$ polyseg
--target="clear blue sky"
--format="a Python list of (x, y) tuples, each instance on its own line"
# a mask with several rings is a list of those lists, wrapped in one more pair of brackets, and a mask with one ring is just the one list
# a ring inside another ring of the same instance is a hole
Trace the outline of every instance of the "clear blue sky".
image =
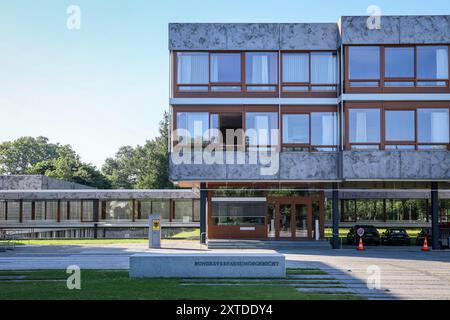
[[(336, 22), (341, 15), (365, 15), (367, 7), (372, 4), (378, 5), (386, 15), (399, 14), (450, 14), (450, 4), (449, 0), (417, 1), (312, 0), (137, 0), (38, 0), (0, 0), (0, 141), (11, 140), (25, 135), (36, 136), (41, 135), (49, 137), (51, 141), (72, 145), (84, 160), (100, 167), (106, 157), (113, 156), (119, 146), (142, 144), (156, 135), (159, 121), (164, 110), (168, 110), (168, 22)], [(69, 31), (66, 27), (68, 5), (79, 5), (81, 9), (81, 31)]]

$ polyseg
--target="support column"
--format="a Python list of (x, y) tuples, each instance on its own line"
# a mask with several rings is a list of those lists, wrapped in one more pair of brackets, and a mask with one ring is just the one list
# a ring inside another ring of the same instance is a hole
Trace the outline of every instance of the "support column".
[(99, 218), (99, 200), (97, 199), (95, 200), (93, 200), (93, 211), (94, 233), (94, 239), (97, 239), (98, 224)]
[(206, 242), (206, 227), (207, 215), (206, 211), (207, 197), (206, 183), (201, 183), (200, 186), (200, 243), (205, 244)]
[(438, 186), (437, 182), (432, 182), (431, 185), (431, 194), (432, 228), (432, 246), (433, 250), (439, 250), (440, 248), (439, 240), (440, 240), (439, 217), (439, 203), (438, 190)]
[(333, 184), (332, 199), (332, 227), (333, 231), (332, 244), (333, 249), (340, 249), (339, 240), (339, 198), (338, 193), (337, 184)]

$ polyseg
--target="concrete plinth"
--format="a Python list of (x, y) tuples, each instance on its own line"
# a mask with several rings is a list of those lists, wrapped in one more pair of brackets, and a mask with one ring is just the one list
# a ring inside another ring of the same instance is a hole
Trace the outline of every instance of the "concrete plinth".
[(278, 278), (286, 276), (285, 265), (285, 257), (280, 254), (210, 254), (206, 253), (188, 254), (168, 254), (137, 254), (130, 257), (130, 269), (129, 273), (131, 278), (203, 278), (225, 278), (229, 277), (238, 278)]

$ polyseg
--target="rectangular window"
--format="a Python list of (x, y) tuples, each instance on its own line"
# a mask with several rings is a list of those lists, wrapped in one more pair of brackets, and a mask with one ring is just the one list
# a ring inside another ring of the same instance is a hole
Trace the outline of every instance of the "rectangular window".
[(19, 221), (20, 211), (20, 202), (18, 201), (8, 201), (7, 204), (7, 209), (6, 214), (7, 220), (12, 221), (18, 222)]
[(177, 53), (177, 84), (209, 84), (208, 74), (209, 76), (209, 60), (208, 53), (196, 52), (184, 52), (180, 53)]
[(156, 200), (151, 201), (151, 214), (156, 214), (160, 215), (162, 220), (169, 220), (170, 218), (170, 201), (168, 200)]
[(386, 47), (385, 50), (385, 76), (388, 78), (414, 78), (414, 47)]
[(380, 143), (380, 109), (374, 109), (349, 109), (349, 137), (350, 143)]
[(276, 145), (278, 140), (277, 136), (278, 132), (278, 114), (275, 112), (246, 112), (246, 139), (247, 145), (252, 146), (269, 146)]
[(415, 141), (415, 112), (411, 110), (403, 111), (393, 111), (387, 110), (385, 113), (385, 141)]
[(282, 73), (283, 77), (282, 78), (285, 83), (310, 83), (309, 72), (309, 53), (284, 53), (282, 56), (282, 64), (283, 68)]
[(444, 79), (448, 79), (449, 74), (448, 73), (449, 69), (448, 64), (448, 46), (417, 46), (417, 78), (423, 80)]
[(350, 80), (376, 80), (380, 79), (380, 48), (376, 46), (351, 46), (348, 51), (349, 53), (349, 76)]
[[(106, 220), (131, 220), (132, 218), (132, 201), (106, 201)], [(85, 210), (83, 210), (83, 221), (87, 221), (85, 215)]]
[(186, 143), (190, 142), (201, 143), (209, 139), (205, 139), (205, 135), (209, 127), (209, 114), (206, 112), (177, 112), (177, 129), (183, 129), (176, 133), (178, 134), (179, 143)]
[(312, 52), (311, 55), (311, 84), (337, 84), (337, 58), (335, 53), (329, 52)]
[(81, 201), (70, 201), (70, 220), (75, 220), (80, 221), (81, 217)]
[(195, 211), (193, 213), (194, 215), (193, 221), (200, 221), (200, 201), (198, 200), (193, 200), (194, 206), (193, 210)]
[[(278, 60), (277, 62), (278, 57), (277, 53), (273, 52), (246, 52), (246, 83), (252, 85), (269, 85), (271, 84), (276, 85), (278, 81)], [(272, 86), (261, 86), (259, 91), (271, 91)], [(253, 90), (258, 90), (256, 86), (255, 86)]]
[(0, 203), (0, 221), (5, 220), (6, 220), (7, 212), (6, 214), (7, 202), (3, 200), (1, 200)]
[(312, 112), (311, 115), (311, 145), (316, 146), (338, 146), (338, 133), (337, 116), (336, 112)]
[(247, 202), (225, 202), (219, 201), (221, 202), (212, 202), (212, 214), (215, 225), (222, 226), (260, 225), (263, 225), (265, 222), (265, 202), (255, 202), (251, 201)]
[(187, 223), (188, 222), (192, 222), (193, 212), (193, 205), (192, 200), (176, 200), (175, 203), (175, 212), (174, 221)]
[(210, 60), (211, 58), (211, 73), (210, 78), (212, 83), (241, 83), (241, 55), (238, 53), (211, 53)]
[(310, 132), (309, 125), (309, 114), (284, 114), (282, 118), (283, 132), (283, 137), (282, 141), (286, 144), (309, 144), (309, 130)]
[(443, 109), (417, 109), (418, 119), (418, 143), (449, 143), (449, 108)]

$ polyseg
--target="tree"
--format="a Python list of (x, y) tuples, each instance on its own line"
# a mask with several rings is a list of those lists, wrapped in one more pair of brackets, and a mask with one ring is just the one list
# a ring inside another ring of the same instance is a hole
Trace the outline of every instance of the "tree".
[(135, 187), (137, 171), (133, 164), (135, 156), (135, 150), (130, 146), (124, 146), (119, 149), (114, 158), (107, 158), (103, 166), (102, 167), (102, 171), (111, 184), (113, 188), (118, 188), (131, 189)]
[(143, 146), (137, 146), (133, 148), (129, 146), (121, 147), (116, 154), (114, 158), (107, 158), (102, 168), (103, 173), (111, 183), (114, 188), (163, 189), (174, 188), (173, 184), (169, 180), (169, 157), (168, 146), (169, 124), (169, 114), (165, 112), (163, 118), (160, 122), (159, 127), (159, 136), (151, 140), (147, 140)]
[(53, 144), (45, 137), (22, 137), (16, 140), (7, 142), (0, 144), (0, 174), (39, 174), (64, 180), (79, 183), (98, 188), (110, 188), (110, 183), (94, 166), (82, 162), (79, 157), (70, 145)]
[(28, 174), (40, 174), (55, 178), (78, 183), (102, 189), (107, 189), (111, 188), (111, 184), (103, 174), (94, 166), (90, 164), (83, 163), (78, 155), (72, 150), (70, 146), (61, 146), (58, 151), (58, 156), (49, 160), (38, 162), (27, 171)]
[(4, 142), (0, 144), (0, 174), (27, 174), (27, 171), (34, 165), (40, 162), (50, 160), (56, 158), (58, 155), (58, 150), (62, 147), (58, 144), (54, 144), (48, 143), (48, 138), (40, 136), (36, 138), (30, 137), (22, 137), (16, 140)]

